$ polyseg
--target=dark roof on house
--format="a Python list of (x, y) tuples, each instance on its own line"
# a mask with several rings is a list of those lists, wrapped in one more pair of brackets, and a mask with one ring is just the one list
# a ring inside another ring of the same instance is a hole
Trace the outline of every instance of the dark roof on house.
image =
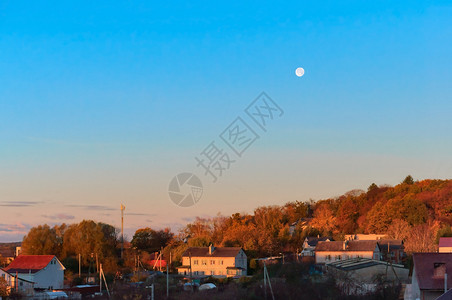
[(326, 241), (328, 240), (333, 241), (332, 237), (307, 237), (307, 242), (309, 246), (313, 247), (317, 246), (318, 242), (322, 241)]
[[(444, 277), (435, 277), (434, 272), (435, 264), (441, 263), (445, 264), (447, 274), (452, 274), (452, 253), (414, 253), (413, 255), (414, 269), (419, 286), (420, 290), (439, 290), (444, 289)], [(452, 286), (452, 276), (448, 276), (447, 284), (449, 287)]]
[[(341, 270), (348, 271), (349, 271), (366, 268), (378, 265), (388, 265), (388, 262), (381, 261), (369, 259), (370, 258), (355, 258), (351, 259), (341, 260), (333, 262), (327, 264), (327, 266), (331, 266)], [(404, 268), (404, 266), (402, 265), (396, 264), (392, 264), (392, 267), (400, 268)]]
[(434, 300), (451, 300), (452, 298), (452, 289), (449, 290), (445, 293), (443, 294), (439, 297)]
[(371, 251), (373, 252), (378, 245), (377, 241), (367, 240), (361, 240), (363, 241), (356, 240), (358, 241), (331, 241), (319, 242), (316, 248), (316, 252), (323, 251), (340, 251), (340, 252), (344, 251), (344, 243), (346, 243), (346, 247), (345, 251)]
[(389, 245), (389, 249), (392, 250), (397, 250), (402, 249), (404, 248), (403, 241), (401, 240), (395, 240), (383, 239), (377, 241), (380, 247), (381, 251), (386, 252), (387, 252), (388, 248), (388, 243)]
[(46, 267), (55, 256), (53, 255), (20, 255), (14, 259), (14, 261), (4, 269), (10, 273), (27, 273), (32, 272), (30, 273), (35, 273), (41, 270)]
[(452, 247), (452, 237), (440, 237), (439, 243), (439, 247)]
[(209, 247), (190, 247), (181, 255), (187, 257), (191, 255), (191, 257), (233, 257), (237, 256), (237, 255), (242, 248), (238, 247), (215, 247), (213, 253), (209, 255)]

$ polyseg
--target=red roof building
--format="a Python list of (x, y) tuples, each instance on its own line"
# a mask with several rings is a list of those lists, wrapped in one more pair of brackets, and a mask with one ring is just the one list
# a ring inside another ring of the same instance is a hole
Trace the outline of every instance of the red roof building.
[[(413, 259), (414, 265), (412, 279), (412, 291), (413, 299), (419, 298), (422, 299), (436, 299), (444, 293), (445, 287), (449, 290), (452, 286), (452, 253), (413, 253)], [(445, 277), (446, 278), (445, 274), (448, 274), (446, 283)]]
[(4, 269), (10, 273), (35, 273), (45, 268), (52, 260), (56, 256), (52, 255), (20, 255), (9, 265)]
[(6, 271), (12, 274), (18, 274), (19, 279), (27, 280), (35, 283), (34, 287), (37, 288), (50, 290), (63, 288), (64, 272), (65, 268), (55, 255), (18, 255), (11, 264), (4, 269)]

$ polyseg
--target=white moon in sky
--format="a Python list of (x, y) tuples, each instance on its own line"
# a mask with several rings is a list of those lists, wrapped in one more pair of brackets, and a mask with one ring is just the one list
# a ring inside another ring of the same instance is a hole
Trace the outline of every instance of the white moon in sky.
[(303, 76), (305, 72), (303, 68), (300, 67), (296, 69), (295, 73), (298, 77), (302, 77)]

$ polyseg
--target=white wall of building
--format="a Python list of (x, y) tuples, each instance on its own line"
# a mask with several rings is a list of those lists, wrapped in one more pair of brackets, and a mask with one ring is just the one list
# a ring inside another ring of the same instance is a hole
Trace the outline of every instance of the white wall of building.
[(45, 268), (35, 273), (26, 273), (18, 274), (19, 278), (34, 282), (35, 282), (35, 288), (52, 289), (62, 289), (64, 282), (64, 268), (60, 262), (55, 258), (45, 267)]
[(439, 253), (452, 253), (452, 247), (439, 247)]

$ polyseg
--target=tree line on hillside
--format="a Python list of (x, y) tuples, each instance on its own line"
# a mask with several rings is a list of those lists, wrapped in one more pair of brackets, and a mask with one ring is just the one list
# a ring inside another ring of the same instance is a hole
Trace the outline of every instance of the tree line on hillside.
[[(236, 246), (243, 247), (251, 257), (273, 255), (288, 251), (295, 252), (300, 250), (306, 236), (331, 236), (338, 240), (343, 239), (345, 234), (368, 233), (386, 234), (391, 238), (404, 240), (407, 253), (436, 251), (439, 236), (452, 236), (452, 180), (430, 180), (414, 181), (411, 176), (407, 176), (404, 181), (393, 187), (385, 185), (379, 186), (372, 182), (367, 191), (353, 190), (338, 197), (317, 201), (302, 202), (298, 201), (286, 203), (282, 206), (268, 206), (258, 207), (253, 214), (244, 214), (236, 213), (229, 217), (219, 216), (212, 218), (198, 218), (184, 228), (176, 239), (171, 241), (165, 251), (175, 251), (178, 258), (188, 246), (206, 246), (212, 243), (219, 246)], [(184, 239), (189, 241), (184, 244)]]
[(407, 253), (436, 251), (439, 236), (452, 236), (452, 180), (429, 180), (415, 181), (408, 175), (403, 182), (393, 187), (385, 185), (379, 186), (371, 184), (367, 191), (354, 190), (335, 198), (306, 202), (294, 201), (281, 206), (263, 206), (256, 208), (252, 214), (236, 213), (228, 217), (218, 215), (212, 218), (197, 218), (175, 234), (168, 228), (161, 230), (156, 230), (149, 227), (138, 229), (131, 240), (131, 249), (126, 249), (124, 260), (119, 260), (118, 234), (113, 226), (89, 220), (85, 220), (77, 224), (53, 226), (43, 225), (32, 228), (23, 241), (23, 254), (54, 254), (71, 266), (77, 266), (77, 255), (81, 253), (84, 266), (88, 265), (93, 253), (97, 253), (107, 270), (114, 270), (118, 267), (133, 267), (137, 252), (145, 262), (153, 258), (151, 254), (163, 248), (164, 256), (168, 259), (170, 251), (175, 264), (180, 262), (182, 253), (189, 247), (200, 247), (209, 245), (242, 247), (247, 253), (249, 258), (278, 254), (282, 252), (292, 252), (301, 251), (302, 244), (306, 236), (332, 236), (339, 241), (345, 234), (364, 233), (386, 234), (391, 238), (404, 240)]

